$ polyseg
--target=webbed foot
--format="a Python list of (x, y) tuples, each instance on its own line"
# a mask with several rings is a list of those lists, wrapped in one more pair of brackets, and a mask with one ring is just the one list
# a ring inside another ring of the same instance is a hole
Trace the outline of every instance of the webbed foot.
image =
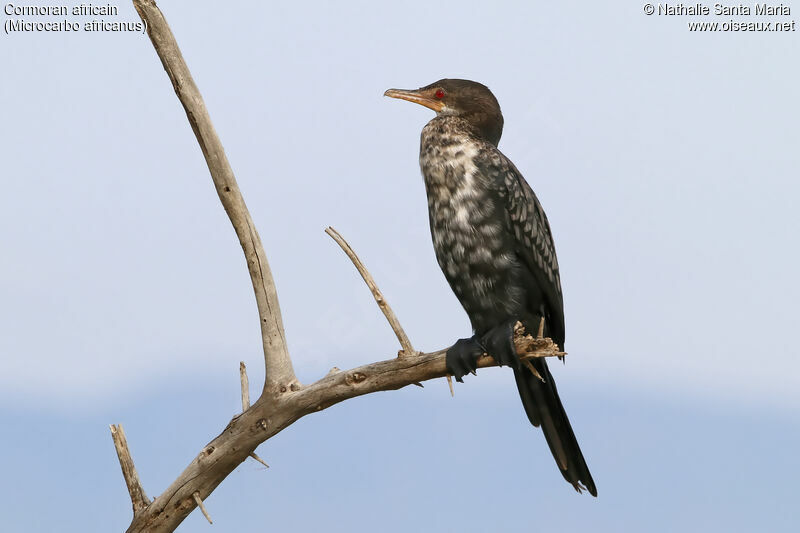
[(509, 366), (515, 369), (520, 369), (520, 360), (514, 344), (514, 326), (517, 320), (513, 320), (495, 327), (484, 333), (481, 338), (481, 343), (485, 348), (487, 353), (493, 357), (499, 366)]
[(446, 366), (448, 373), (453, 375), (458, 382), (463, 382), (462, 377), (468, 373), (474, 373), (477, 368), (477, 361), (485, 351), (479, 341), (477, 336), (473, 336), (472, 338), (460, 339), (446, 352)]

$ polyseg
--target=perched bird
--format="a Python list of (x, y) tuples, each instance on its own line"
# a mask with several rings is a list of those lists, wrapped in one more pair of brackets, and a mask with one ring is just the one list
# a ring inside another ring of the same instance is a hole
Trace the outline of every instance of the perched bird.
[(596, 488), (558, 394), (554, 380), (543, 357), (531, 360), (540, 377), (521, 364), (513, 343), (513, 327), (520, 320), (528, 332), (536, 332), (543, 317), (546, 333), (563, 351), (565, 335), (563, 302), (558, 263), (550, 227), (543, 209), (532, 189), (515, 166), (498, 148), (504, 121), (498, 102), (486, 86), (469, 80), (443, 79), (416, 90), (388, 89), (384, 96), (410, 101), (434, 110), (437, 115), (421, 131), (420, 164), (427, 192), (430, 227), (437, 261), (452, 289), (469, 316), (474, 333), (472, 337), (458, 340), (446, 353), (447, 370), (460, 382), (466, 373), (475, 371), (477, 359), (485, 352), (494, 357), (498, 364), (512, 366), (523, 405), (531, 424), (542, 427), (546, 440), (563, 476), (579, 493), (583, 488), (596, 497)]

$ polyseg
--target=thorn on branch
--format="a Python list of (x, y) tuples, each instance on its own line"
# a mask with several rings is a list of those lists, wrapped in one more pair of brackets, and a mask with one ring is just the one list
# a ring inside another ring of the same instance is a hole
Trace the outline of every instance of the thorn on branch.
[(248, 455), (252, 458), (262, 464), (267, 468), (269, 468), (269, 465), (254, 452), (252, 452)]
[(195, 502), (200, 509), (203, 514), (210, 524), (213, 524), (212, 520), (210, 516), (205, 507), (200, 495), (199, 491), (195, 491), (193, 494), (193, 498)]
[(449, 388), (451, 396), (452, 397), (454, 397), (454, 389), (451, 375), (447, 374), (446, 378)]

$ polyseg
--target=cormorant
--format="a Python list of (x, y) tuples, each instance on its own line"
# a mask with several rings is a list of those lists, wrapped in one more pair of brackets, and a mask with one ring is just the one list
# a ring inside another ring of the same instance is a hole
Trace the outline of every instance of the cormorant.
[(449, 284), (469, 316), (474, 333), (473, 337), (458, 340), (448, 351), (446, 357), (448, 371), (460, 382), (466, 373), (475, 371), (477, 360), (484, 351), (494, 357), (498, 364), (512, 366), (523, 405), (531, 424), (542, 427), (546, 440), (564, 478), (580, 492), (583, 488), (596, 497), (596, 488), (558, 394), (554, 380), (543, 357), (530, 361), (543, 379), (536, 377), (518, 358), (513, 342), (513, 325), (520, 320), (529, 332), (537, 331), (543, 317), (546, 333), (563, 351), (565, 336), (563, 302), (558, 263), (548, 220), (536, 196), (517, 168), (497, 147), (503, 128), (503, 117), (497, 100), (487, 87), (472, 80), (444, 79), (416, 90), (388, 89), (384, 95), (417, 103), (434, 110), (437, 114), (421, 131), (420, 164), (427, 192), (430, 227), (437, 260)]

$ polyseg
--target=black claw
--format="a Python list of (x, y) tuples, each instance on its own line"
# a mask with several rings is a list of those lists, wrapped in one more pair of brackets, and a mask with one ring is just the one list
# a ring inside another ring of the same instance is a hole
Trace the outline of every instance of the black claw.
[(495, 327), (484, 333), (481, 339), (483, 345), (486, 349), (487, 353), (493, 357), (500, 366), (509, 366), (516, 369), (520, 369), (520, 361), (513, 340), (514, 333), (513, 330), (515, 321), (510, 321)]
[(468, 373), (476, 374), (477, 366), (477, 361), (485, 351), (476, 336), (465, 339), (460, 339), (446, 352), (446, 363), (447, 371), (459, 382), (463, 382), (462, 377)]

